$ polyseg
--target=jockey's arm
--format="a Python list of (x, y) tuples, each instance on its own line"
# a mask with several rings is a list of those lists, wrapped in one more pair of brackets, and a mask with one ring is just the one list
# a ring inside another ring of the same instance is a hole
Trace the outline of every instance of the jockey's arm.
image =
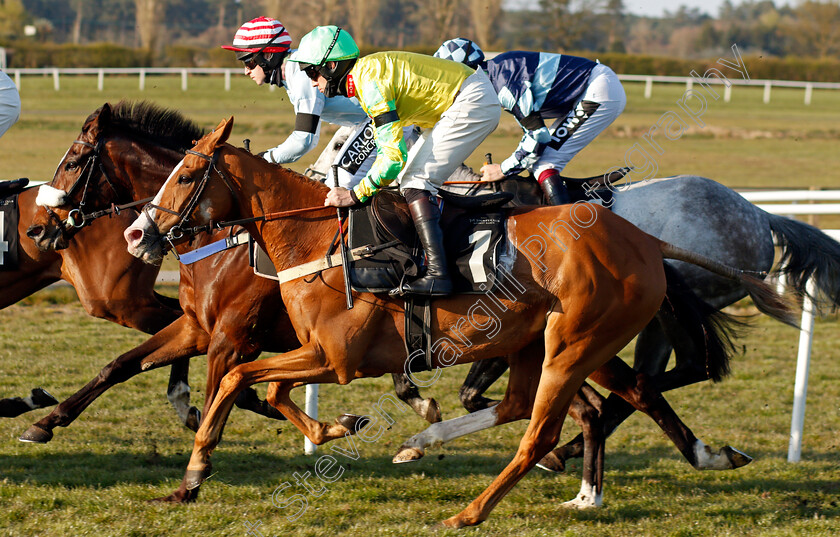
[(501, 163), (501, 170), (504, 175), (513, 175), (531, 167), (538, 161), (546, 145), (551, 139), (551, 135), (538, 110), (530, 109), (523, 111), (517, 103), (511, 110), (524, 132), (523, 136), (514, 152)]
[[(366, 92), (360, 94), (360, 101), (369, 116), (373, 118), (375, 136), (377, 151), (377, 156), (370, 170), (360, 183), (353, 188), (352, 193), (355, 202), (365, 202), (380, 189), (392, 183), (406, 164), (407, 156), (407, 150), (403, 129), (392, 92), (371, 81)], [(364, 97), (368, 97), (370, 102), (366, 101)]]
[(320, 116), (306, 113), (296, 113), (295, 129), (283, 143), (264, 152), (263, 157), (266, 161), (277, 164), (291, 163), (295, 162), (312, 149), (317, 146), (320, 132)]

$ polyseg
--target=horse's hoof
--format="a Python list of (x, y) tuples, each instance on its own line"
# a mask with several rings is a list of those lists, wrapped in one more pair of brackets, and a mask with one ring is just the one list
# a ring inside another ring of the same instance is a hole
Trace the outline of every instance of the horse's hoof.
[(593, 502), (579, 498), (575, 498), (575, 499), (562, 503), (561, 507), (569, 509), (586, 510), (598, 508), (600, 506)]
[(402, 446), (398, 452), (394, 457), (392, 461), (395, 464), (413, 462), (421, 459), (424, 455), (424, 451), (420, 448)]
[(458, 515), (445, 520), (441, 521), (441, 525), (446, 528), (457, 529), (469, 526), (474, 526), (478, 523), (469, 523), (464, 520)]
[(730, 446), (726, 446), (721, 449), (721, 453), (727, 457), (732, 464), (732, 468), (739, 468), (752, 462), (753, 458), (742, 452)]
[(547, 471), (559, 473), (565, 471), (565, 461), (552, 452), (550, 452), (542, 458), (536, 465), (537, 467)]
[(210, 463), (206, 463), (208, 464), (202, 469), (195, 470), (187, 469), (184, 479), (184, 486), (187, 491), (197, 490), (203, 482), (209, 478), (212, 468)]
[(426, 408), (423, 417), (428, 423), (433, 424), (442, 421), (442, 415), (439, 403), (433, 398), (430, 398), (424, 401)]
[(201, 419), (201, 414), (200, 410), (195, 407), (190, 407), (187, 418), (184, 424), (187, 428), (194, 432), (197, 432), (199, 428)]
[(170, 495), (158, 498), (147, 500), (151, 503), (175, 503), (180, 504), (189, 503), (195, 501), (198, 495), (198, 489), (190, 490), (178, 489)]
[(43, 444), (47, 443), (52, 439), (53, 435), (52, 431), (44, 429), (36, 425), (32, 425), (19, 437), (19, 441), (29, 443), (39, 443)]
[(355, 434), (371, 422), (369, 417), (350, 414), (343, 414), (335, 420), (337, 424), (345, 428), (353, 434)]

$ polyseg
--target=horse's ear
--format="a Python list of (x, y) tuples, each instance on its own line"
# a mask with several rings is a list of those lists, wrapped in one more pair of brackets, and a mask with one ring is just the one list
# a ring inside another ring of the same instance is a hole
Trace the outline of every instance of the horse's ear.
[(89, 136), (95, 139), (103, 132), (104, 132), (111, 119), (111, 107), (109, 103), (106, 103), (89, 116), (83, 129)]
[(234, 123), (232, 116), (226, 120), (222, 120), (213, 132), (212, 135), (214, 147), (217, 147), (223, 144), (229, 139)]

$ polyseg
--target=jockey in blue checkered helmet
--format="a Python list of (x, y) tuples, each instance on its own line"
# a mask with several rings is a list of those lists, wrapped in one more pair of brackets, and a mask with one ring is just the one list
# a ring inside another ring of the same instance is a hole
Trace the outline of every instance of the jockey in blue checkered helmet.
[(463, 38), (456, 38), (445, 41), (435, 53), (434, 57), (455, 61), (466, 65), (476, 70), (480, 66), (485, 63), (485, 56), (480, 47), (470, 40)]

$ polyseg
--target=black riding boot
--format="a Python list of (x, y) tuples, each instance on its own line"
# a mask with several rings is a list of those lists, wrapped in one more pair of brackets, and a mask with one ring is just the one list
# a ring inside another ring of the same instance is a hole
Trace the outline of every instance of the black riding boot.
[(412, 189), (406, 189), (406, 196), (410, 212), (426, 255), (427, 265), (425, 275), (391, 291), (392, 295), (412, 294), (434, 296), (441, 296), (451, 294), (453, 286), (448, 274), (446, 256), (444, 251), (442, 231), (439, 224), (440, 212), (438, 206), (432, 201), (430, 192)]
[[(539, 183), (550, 205), (561, 205), (571, 203), (571, 199), (568, 193), (565, 183), (561, 178), (559, 173), (547, 173), (545, 170), (540, 176)], [(555, 170), (547, 170), (552, 172)]]

